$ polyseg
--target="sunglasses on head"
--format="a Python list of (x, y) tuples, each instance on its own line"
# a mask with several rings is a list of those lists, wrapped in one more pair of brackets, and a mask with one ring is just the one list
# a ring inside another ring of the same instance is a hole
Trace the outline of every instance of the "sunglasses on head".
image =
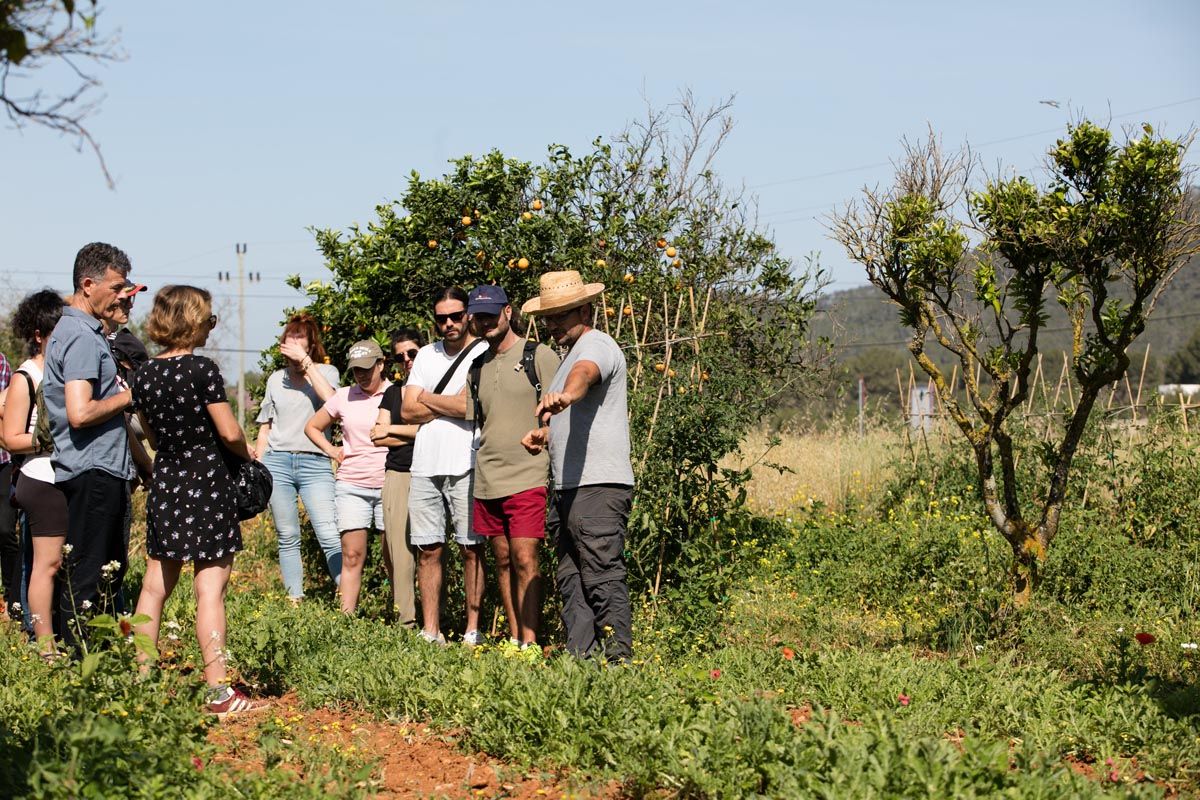
[(453, 313), (443, 314), (435, 313), (434, 316), (436, 323), (440, 325), (450, 321), (457, 323), (463, 321), (466, 311), (451, 312)]

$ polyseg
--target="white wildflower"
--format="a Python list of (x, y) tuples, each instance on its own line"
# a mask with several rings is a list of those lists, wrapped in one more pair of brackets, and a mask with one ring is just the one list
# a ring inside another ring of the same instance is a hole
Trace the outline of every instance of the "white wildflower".
[(90, 600), (84, 600), (81, 605), (82, 610), (88, 610), (92, 608), (92, 604)]
[(63, 555), (69, 555), (73, 550), (73, 546), (70, 544), (64, 544), (62, 547), (62, 551)]
[(975, 645), (975, 650), (978, 654), (984, 650), (984, 646), (982, 644), (979, 644)]
[(1180, 645), (1182, 649), (1190, 651), (1195, 651), (1200, 648), (1200, 646), (1195, 642), (1185, 642)]

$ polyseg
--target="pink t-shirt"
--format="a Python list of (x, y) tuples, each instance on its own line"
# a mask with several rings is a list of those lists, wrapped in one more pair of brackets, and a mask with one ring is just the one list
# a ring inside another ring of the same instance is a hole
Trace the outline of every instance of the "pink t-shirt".
[(370, 432), (378, 417), (379, 406), (384, 392), (391, 382), (384, 380), (376, 394), (368, 395), (356, 384), (338, 389), (324, 405), (324, 410), (336, 420), (341, 420), (343, 435), (343, 447), (344, 459), (336, 474), (337, 480), (364, 488), (381, 489), (384, 483), (387, 448), (374, 446), (370, 439)]

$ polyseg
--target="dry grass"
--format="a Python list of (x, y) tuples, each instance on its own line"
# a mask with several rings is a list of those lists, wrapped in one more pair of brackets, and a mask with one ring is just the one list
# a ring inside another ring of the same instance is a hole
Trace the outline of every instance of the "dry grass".
[[(816, 501), (835, 508), (850, 500), (869, 502), (873, 494), (890, 475), (890, 463), (904, 448), (904, 434), (878, 429), (866, 432), (862, 438), (850, 431), (808, 432), (782, 432), (779, 446), (769, 449), (770, 434), (752, 433), (743, 443), (741, 458), (730, 458), (727, 465), (740, 467), (754, 463), (753, 476), (749, 489), (749, 502), (755, 511), (766, 514), (785, 514), (810, 507)], [(782, 473), (768, 466), (769, 462), (788, 467), (792, 471)]]

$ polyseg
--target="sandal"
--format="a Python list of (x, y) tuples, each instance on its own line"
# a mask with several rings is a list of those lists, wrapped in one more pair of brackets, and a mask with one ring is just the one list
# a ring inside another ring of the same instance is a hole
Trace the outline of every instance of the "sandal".
[(222, 720), (228, 716), (265, 710), (269, 707), (269, 703), (265, 701), (258, 701), (252, 700), (236, 689), (229, 689), (226, 698), (220, 701), (214, 700), (206, 703), (206, 711), (216, 716), (218, 720)]

